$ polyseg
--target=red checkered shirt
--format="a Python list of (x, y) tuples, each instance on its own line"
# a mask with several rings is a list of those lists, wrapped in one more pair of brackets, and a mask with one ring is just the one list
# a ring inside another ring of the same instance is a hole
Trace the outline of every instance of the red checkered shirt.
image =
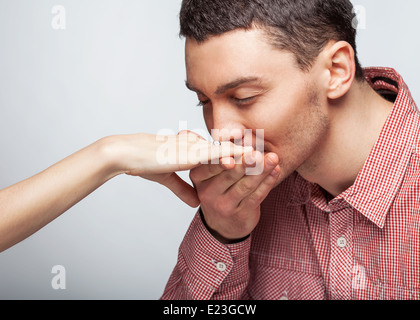
[(420, 160), (419, 113), (407, 87), (400, 76), (391, 68), (370, 68), (365, 70), (366, 77), (373, 88), (383, 95), (396, 95), (394, 107), (377, 141), (353, 186), (331, 201), (327, 201), (321, 188), (304, 180), (296, 172), (271, 192), (261, 206), (261, 219), (256, 229), (246, 241), (231, 245), (223, 245), (214, 239), (203, 224), (199, 213), (194, 219), (180, 247), (178, 261), (161, 299), (262, 299), (266, 300), (277, 299), (420, 299)]

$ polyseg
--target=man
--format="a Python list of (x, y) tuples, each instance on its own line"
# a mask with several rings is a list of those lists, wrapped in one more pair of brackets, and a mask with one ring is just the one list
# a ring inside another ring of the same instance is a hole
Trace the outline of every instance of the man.
[[(215, 137), (220, 140), (240, 139), (245, 129), (264, 129), (264, 154), (255, 152), (252, 158), (239, 164), (225, 161), (221, 164), (200, 166), (190, 172), (201, 203), (200, 209), (192, 223), (180, 248), (178, 262), (163, 295), (162, 299), (420, 299), (420, 202), (419, 113), (406, 85), (395, 70), (384, 68), (361, 69), (357, 58), (353, 8), (349, 0), (183, 0), (180, 17), (182, 35), (186, 37), (187, 87), (197, 93), (208, 129), (219, 129), (232, 134)], [(257, 176), (246, 175), (246, 167), (264, 160), (264, 172)]]

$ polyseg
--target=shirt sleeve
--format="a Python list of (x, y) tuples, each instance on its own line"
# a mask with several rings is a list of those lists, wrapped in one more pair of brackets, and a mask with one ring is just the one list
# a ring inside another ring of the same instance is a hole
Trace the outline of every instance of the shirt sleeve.
[(166, 300), (235, 300), (243, 298), (249, 279), (249, 254), (251, 241), (251, 237), (239, 243), (225, 245), (216, 240), (209, 232), (203, 223), (199, 211), (194, 218), (180, 246), (177, 263), (171, 275), (161, 299)]

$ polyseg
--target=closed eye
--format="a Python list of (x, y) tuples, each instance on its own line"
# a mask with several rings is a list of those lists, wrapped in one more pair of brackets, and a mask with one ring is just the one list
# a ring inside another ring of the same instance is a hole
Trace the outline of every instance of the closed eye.
[(197, 105), (197, 107), (204, 107), (211, 101), (209, 100), (202, 101), (200, 100)]
[(256, 97), (257, 96), (252, 96), (254, 97), (250, 97), (241, 99), (237, 98), (233, 98), (233, 101), (236, 103), (234, 104), (241, 105), (246, 105), (254, 101)]
[[(242, 98), (243, 99), (235, 98), (231, 98), (236, 105), (240, 106), (244, 106), (249, 104), (253, 102), (257, 97), (258, 96), (252, 96), (254, 97)], [(209, 102), (210, 104), (210, 100), (199, 100), (197, 107), (205, 107)]]

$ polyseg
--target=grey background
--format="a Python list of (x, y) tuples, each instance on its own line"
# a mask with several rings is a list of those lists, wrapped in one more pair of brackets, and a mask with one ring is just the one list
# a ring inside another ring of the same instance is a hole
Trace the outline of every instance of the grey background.
[[(200, 109), (195, 107), (197, 98), (185, 88), (184, 41), (178, 37), (178, 13), (181, 0), (146, 1), (142, 0), (60, 0), (0, 0), (0, 189), (29, 177), (85, 146), (107, 135), (143, 132), (156, 133), (163, 129), (179, 132), (179, 121), (188, 121), (188, 129), (201, 132), (205, 128)], [(110, 181), (39, 232), (0, 255), (0, 299), (158, 299), (176, 262), (178, 248), (195, 212), (181, 202), (169, 191), (154, 183), (127, 176), (121, 176)], [(388, 66), (397, 69), (411, 88), (414, 98), (420, 97), (420, 84), (418, 79), (420, 43), (418, 39), (420, 5), (418, 1), (360, 0), (352, 3), (365, 6), (367, 27), (358, 33), (359, 58), (364, 66)], [(51, 285), (53, 265), (63, 265), (66, 269), (66, 290), (54, 290)], [(51, 26), (53, 5), (63, 5), (66, 10), (66, 30), (54, 30)], [(188, 179), (188, 173), (182, 173), (183, 178)]]

